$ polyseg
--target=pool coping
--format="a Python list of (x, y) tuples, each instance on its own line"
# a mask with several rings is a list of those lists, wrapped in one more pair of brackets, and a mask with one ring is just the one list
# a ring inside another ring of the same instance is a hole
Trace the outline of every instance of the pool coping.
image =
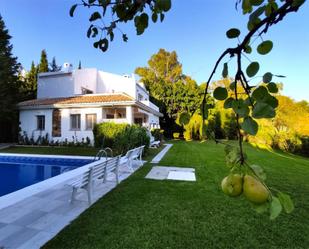
[[(72, 178), (77, 177), (84, 173), (88, 168), (104, 161), (103, 159), (90, 163), (73, 170), (64, 173), (50, 178), (32, 185), (26, 187), (0, 197), (0, 210), (4, 208), (12, 205), (24, 199), (41, 192), (51, 188), (59, 184), (64, 183), (72, 179)], [(43, 157), (48, 158), (53, 157), (65, 159), (93, 159), (94, 157), (79, 156), (59, 155), (50, 155), (30, 154), (26, 154), (4, 153), (0, 153), (0, 156), (10, 156), (33, 157)]]

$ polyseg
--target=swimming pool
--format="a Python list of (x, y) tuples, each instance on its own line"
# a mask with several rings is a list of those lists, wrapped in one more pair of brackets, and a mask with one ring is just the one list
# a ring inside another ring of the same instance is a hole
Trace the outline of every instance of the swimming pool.
[(88, 164), (94, 161), (91, 159), (63, 157), (39, 156), (32, 156), (0, 155), (0, 196), (3, 196), (21, 189), (69, 171)]

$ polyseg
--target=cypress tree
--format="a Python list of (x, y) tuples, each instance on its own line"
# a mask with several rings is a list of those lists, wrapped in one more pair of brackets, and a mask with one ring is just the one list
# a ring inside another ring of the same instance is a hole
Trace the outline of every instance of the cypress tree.
[(0, 90), (1, 88), (0, 95), (0, 142), (12, 141), (16, 138), (18, 123), (18, 114), (16, 106), (20, 96), (19, 93), (20, 82), (18, 79), (18, 73), (20, 65), (17, 61), (17, 57), (12, 56), (12, 49), (13, 47), (10, 43), (11, 36), (9, 34), (8, 29), (6, 29), (5, 24), (1, 16), (0, 17)]
[(26, 98), (28, 99), (32, 99), (36, 98), (37, 84), (38, 67), (37, 67), (33, 61), (32, 62), (31, 67), (29, 72), (27, 73), (25, 83), (24, 90), (26, 94)]
[(80, 60), (79, 63), (78, 69), (82, 69), (81, 62)]
[(57, 72), (61, 70), (61, 66), (58, 66), (56, 62), (56, 58), (54, 57), (53, 56), (52, 63), (50, 63), (50, 67), (51, 67), (50, 71), (53, 72)]
[(41, 53), (41, 55), (38, 71), (40, 73), (44, 72), (48, 72), (49, 71), (48, 64), (47, 54), (45, 49), (43, 49)]

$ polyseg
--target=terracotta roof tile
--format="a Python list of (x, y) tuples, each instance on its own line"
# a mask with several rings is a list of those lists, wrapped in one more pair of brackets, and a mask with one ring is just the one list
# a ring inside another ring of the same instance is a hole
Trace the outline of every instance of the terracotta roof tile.
[(51, 98), (35, 99), (22, 102), (21, 102), (17, 105), (22, 106), (34, 106), (45, 105), (66, 104), (71, 104), (92, 103), (100, 103), (121, 102), (131, 101), (135, 100), (131, 97), (125, 94), (111, 94), (109, 95), (84, 95), (71, 97), (55, 98)]

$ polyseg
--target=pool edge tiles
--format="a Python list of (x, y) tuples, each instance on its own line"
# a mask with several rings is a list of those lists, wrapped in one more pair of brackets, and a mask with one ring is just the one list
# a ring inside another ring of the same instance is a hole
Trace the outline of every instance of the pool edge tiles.
[[(4, 195), (0, 197), (0, 210), (4, 208), (14, 204), (28, 197), (32, 196), (41, 192), (49, 189), (59, 184), (64, 183), (71, 179), (80, 175), (88, 169), (89, 167), (98, 163), (98, 160), (85, 165), (64, 173), (45, 180), (29, 186), (8, 194)], [(70, 158), (73, 159), (93, 159), (93, 157), (69, 156), (44, 155), (32, 154), (22, 154), (4, 153), (0, 153), (0, 155), (11, 156), (18, 156), (39, 157), (43, 157), (47, 158), (54, 157), (66, 159)]]

